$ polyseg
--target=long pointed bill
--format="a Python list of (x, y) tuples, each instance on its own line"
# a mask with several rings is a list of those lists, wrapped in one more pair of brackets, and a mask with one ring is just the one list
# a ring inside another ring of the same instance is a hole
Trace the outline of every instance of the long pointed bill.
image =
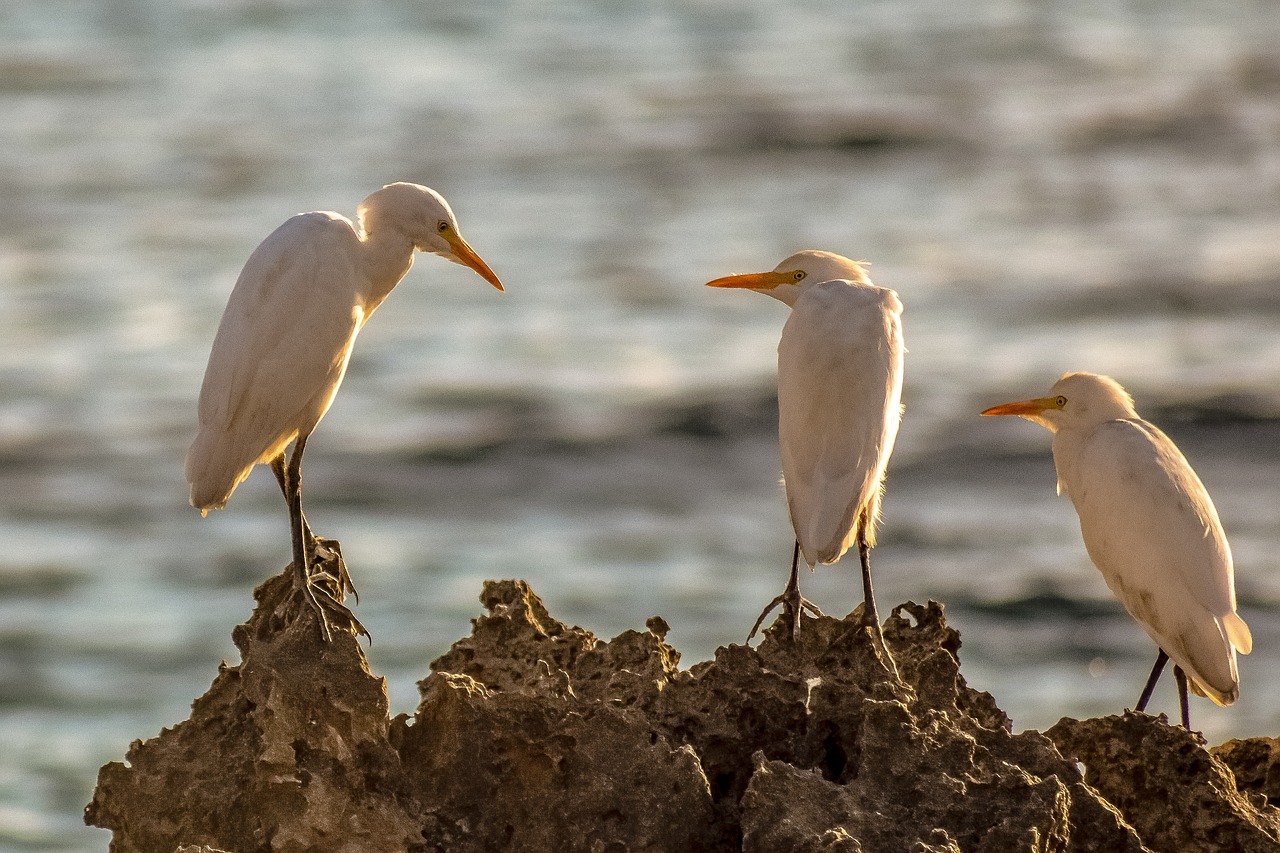
[(469, 245), (462, 237), (455, 234), (446, 238), (458, 262), (471, 268), (483, 278), (500, 291), (504, 291), (504, 287), (498, 277), (486, 263)]
[(981, 412), (981, 416), (1004, 416), (1011, 415), (1027, 417), (1033, 417), (1041, 414), (1046, 411), (1061, 408), (1060, 397), (1046, 397), (1002, 404), (987, 409)]
[(739, 288), (762, 290), (774, 289), (778, 285), (794, 281), (792, 272), (769, 272), (739, 275), (718, 278), (705, 284), (710, 287)]

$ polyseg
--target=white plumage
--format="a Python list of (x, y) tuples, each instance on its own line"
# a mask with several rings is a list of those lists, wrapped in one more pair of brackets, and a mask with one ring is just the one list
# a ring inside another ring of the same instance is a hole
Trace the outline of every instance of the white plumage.
[(1086, 373), (1063, 375), (1046, 397), (993, 407), (983, 415), (1021, 415), (1053, 431), (1053, 454), (1060, 492), (1066, 492), (1077, 510), (1086, 551), (1115, 595), (1169, 658), (1190, 678), (1192, 689), (1222, 705), (1233, 703), (1239, 692), (1236, 652), (1247, 654), (1253, 645), (1249, 629), (1236, 611), (1233, 561), (1227, 538), (1208, 492), (1179, 449), (1161, 430), (1138, 416), (1128, 393), (1112, 378)]
[[(785, 487), (798, 550), (809, 566), (837, 561), (853, 544), (859, 546), (863, 572), (864, 620), (878, 635), (879, 627), (871, 586), (868, 551), (875, 543), (884, 477), (900, 423), (904, 348), (901, 327), (902, 306), (894, 291), (872, 285), (861, 264), (831, 252), (805, 250), (786, 259), (771, 272), (726, 277), (707, 283), (711, 286), (746, 288), (771, 296), (792, 307), (778, 346), (779, 435)], [(793, 616), (793, 629), (798, 628), (800, 609), (817, 610), (799, 595), (795, 561), (786, 591), (767, 607), (755, 627), (779, 603)]]
[(199, 431), (187, 457), (187, 478), (192, 487), (191, 504), (203, 510), (222, 508), (255, 464), (277, 458), (299, 433), (309, 434), (328, 410), (344, 375), (357, 333), (374, 306), (373, 281), (358, 268), (360, 241), (351, 223), (335, 213), (305, 213), (289, 219), (264, 240), (247, 261), (229, 300), (213, 344), (198, 404)]
[[(250, 256), (231, 294), (213, 344), (198, 403), (199, 430), (185, 461), (192, 505), (204, 512), (222, 507), (257, 463), (271, 463), (289, 505), (296, 579), (319, 614), (326, 637), (329, 629), (309, 576), (316, 542), (301, 510), (301, 460), (306, 441), (331, 404), (342, 382), (358, 331), (409, 270), (416, 250), (433, 253), (471, 268), (501, 291), (500, 280), (458, 233), (456, 220), (446, 201), (433, 190), (416, 184), (395, 182), (371, 194), (360, 205), (357, 224), (334, 212), (296, 214), (270, 234)], [(339, 587), (351, 587), (344, 566), (340, 566)], [(350, 616), (336, 600), (329, 599), (324, 606)], [(291, 442), (295, 446), (286, 469), (285, 450)]]
[(804, 558), (809, 565), (837, 562), (854, 543), (861, 525), (869, 545), (874, 546), (884, 477), (900, 423), (903, 350), (900, 323), (902, 307), (894, 291), (874, 286), (864, 278), (818, 282), (797, 296), (779, 342), (779, 432), (783, 470), (791, 517)]

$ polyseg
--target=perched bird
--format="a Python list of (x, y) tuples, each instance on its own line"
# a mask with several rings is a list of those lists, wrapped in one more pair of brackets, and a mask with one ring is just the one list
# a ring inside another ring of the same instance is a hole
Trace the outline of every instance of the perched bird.
[(1050, 388), (1050, 396), (996, 406), (981, 413), (986, 416), (1017, 415), (1038, 423), (1053, 432), (1052, 449), (1060, 494), (1064, 490), (1076, 508), (1087, 552), (1114, 594), (1157, 644), (1160, 652), (1136, 709), (1143, 712), (1168, 658), (1174, 661), (1183, 725), (1189, 729), (1187, 677), (1193, 690), (1220, 705), (1232, 704), (1240, 694), (1236, 653), (1249, 654), (1253, 643), (1249, 629), (1237, 613), (1232, 555), (1215, 507), (1203, 484), (1174, 443), (1157, 427), (1137, 416), (1131, 396), (1112, 378), (1088, 373), (1068, 373)]
[[(368, 196), (359, 206), (357, 224), (333, 211), (296, 214), (270, 234), (250, 256), (231, 294), (212, 347), (198, 403), (199, 430), (185, 460), (191, 504), (203, 512), (222, 507), (258, 462), (271, 464), (289, 507), (295, 583), (318, 614), (325, 639), (331, 638), (328, 611), (345, 617), (359, 633), (366, 633), (339, 599), (348, 590), (354, 592), (335, 541), (317, 540), (306, 521), (301, 504), (301, 462), (307, 440), (332, 403), (342, 381), (358, 331), (410, 269), (415, 249), (470, 267), (500, 291), (501, 281), (460, 235), (454, 215), (444, 198), (424, 185), (393, 182)], [(336, 558), (339, 576), (311, 570), (318, 549), (324, 566)], [(316, 580), (336, 581), (336, 595)], [(293, 449), (286, 466), (285, 451), (292, 441)]]
[(801, 554), (811, 569), (818, 563), (835, 563), (856, 543), (861, 561), (864, 598), (863, 620), (884, 648), (871, 582), (869, 552), (874, 545), (885, 475), (900, 423), (904, 348), (900, 321), (902, 306), (894, 291), (871, 284), (862, 265), (831, 252), (805, 250), (788, 257), (771, 272), (725, 277), (708, 282), (708, 286), (750, 289), (773, 297), (792, 307), (778, 346), (779, 435), (785, 488), (796, 541), (789, 580), (784, 592), (767, 606), (751, 630), (752, 637), (769, 612), (780, 604), (792, 620), (793, 637), (798, 634), (801, 610), (820, 611), (799, 594), (798, 561)]

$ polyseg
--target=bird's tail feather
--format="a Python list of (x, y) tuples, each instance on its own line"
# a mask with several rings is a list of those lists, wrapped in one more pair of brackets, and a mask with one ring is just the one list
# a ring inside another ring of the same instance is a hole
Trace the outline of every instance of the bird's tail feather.
[(185, 471), (187, 482), (191, 485), (190, 504), (205, 514), (210, 510), (223, 508), (238, 486), (248, 475), (257, 460), (246, 462), (225, 458), (226, 454), (219, 452), (218, 443), (211, 440), (207, 432), (202, 431), (195, 439), (186, 458)]
[(1223, 629), (1232, 646), (1241, 654), (1249, 654), (1252, 649), (1252, 638), (1250, 629), (1237, 612), (1233, 611), (1222, 618)]

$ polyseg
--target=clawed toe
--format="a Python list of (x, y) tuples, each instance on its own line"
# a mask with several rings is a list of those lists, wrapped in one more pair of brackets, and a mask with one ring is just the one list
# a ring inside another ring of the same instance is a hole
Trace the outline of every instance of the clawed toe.
[[(314, 541), (314, 552), (317, 558), (312, 570), (314, 575), (317, 569), (326, 576), (335, 579), (344, 597), (348, 593), (354, 596), (357, 604), (359, 603), (359, 595), (352, 581), (341, 552), (341, 546), (338, 540), (316, 537)], [(328, 567), (329, 563), (336, 563), (336, 571), (330, 571)]]
[(358, 637), (363, 636), (371, 642), (371, 636), (352, 611), (343, 604), (340, 598), (334, 595), (329, 588), (335, 581), (334, 577), (325, 573), (314, 577), (311, 586), (312, 593), (309, 597), (316, 609), (326, 641), (331, 641), (333, 623), (329, 617), (332, 616), (344, 623), (344, 628)]
[(825, 616), (818, 607), (800, 595), (798, 588), (787, 590), (772, 600), (764, 609), (756, 620), (747, 638), (748, 643), (753, 639), (766, 617), (781, 604), (784, 614), (790, 616), (791, 624), (791, 634), (793, 642), (798, 639), (801, 615), (805, 610), (815, 617)]
[[(337, 578), (325, 571), (312, 573), (302, 585), (301, 591), (305, 600), (316, 615), (325, 641), (330, 643), (335, 629), (348, 630), (356, 636), (363, 636), (371, 640), (369, 633), (358, 619), (340, 598), (341, 589)], [(340, 595), (334, 594), (335, 589)]]
[(780, 595), (772, 600), (764, 609), (756, 619), (750, 632), (747, 639), (748, 644), (754, 638), (764, 620), (774, 609), (785, 601), (784, 596)]
[(363, 636), (371, 641), (371, 637), (361, 622), (343, 602), (347, 593), (356, 594), (342, 556), (340, 545), (337, 541), (317, 537), (312, 540), (314, 558), (306, 573), (296, 572), (294, 576), (295, 585), (302, 594), (306, 603), (316, 615), (324, 640), (331, 643), (335, 629), (348, 630), (356, 636)]

